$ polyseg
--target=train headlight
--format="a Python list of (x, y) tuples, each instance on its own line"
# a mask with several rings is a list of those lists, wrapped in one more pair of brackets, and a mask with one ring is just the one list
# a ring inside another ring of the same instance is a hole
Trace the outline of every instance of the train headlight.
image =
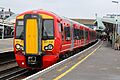
[(46, 46), (43, 48), (46, 50), (48, 50), (48, 47)]
[(23, 51), (24, 50), (23, 46), (19, 45), (21, 44), (16, 44), (16, 49), (18, 50), (22, 50)]
[(16, 49), (20, 49), (21, 46), (18, 44), (16, 44)]
[(52, 44), (48, 44), (50, 45), (44, 47), (45, 50), (52, 50), (53, 49), (53, 45)]
[(53, 49), (53, 45), (51, 44), (49, 44), (48, 47), (49, 50), (52, 50)]
[(22, 45), (20, 48), (23, 52), (24, 49)]

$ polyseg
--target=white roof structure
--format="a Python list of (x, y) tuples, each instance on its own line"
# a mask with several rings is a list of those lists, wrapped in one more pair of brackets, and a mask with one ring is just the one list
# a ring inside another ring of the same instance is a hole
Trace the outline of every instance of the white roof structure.
[(16, 16), (19, 14), (13, 14), (13, 15), (6, 19), (5, 20), (4, 22), (10, 24), (14, 24), (15, 22)]

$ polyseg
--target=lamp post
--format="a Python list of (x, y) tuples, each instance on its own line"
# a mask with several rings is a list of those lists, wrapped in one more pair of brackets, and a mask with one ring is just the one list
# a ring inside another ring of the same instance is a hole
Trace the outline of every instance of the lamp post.
[[(116, 13), (116, 27), (118, 28), (116, 30), (119, 33), (118, 16), (119, 14), (117, 15)], [(118, 1), (112, 1), (113, 3), (117, 4), (118, 6), (117, 6), (117, 9), (119, 11), (118, 7), (119, 8), (119, 5), (118, 4), (120, 3)], [(118, 13), (119, 13), (119, 12)], [(118, 29), (118, 30), (117, 30)]]
[(118, 13), (117, 15), (118, 12), (117, 11), (120, 11), (118, 10), (119, 6), (118, 7), (119, 2), (117, 1), (113, 1), (111, 2), (117, 4), (117, 10), (116, 13), (117, 12), (116, 15), (115, 14), (116, 18), (115, 21), (116, 19), (116, 25), (114, 29), (113, 27), (113, 38), (112, 43), (114, 48), (114, 46), (115, 41), (117, 34), (116, 36), (116, 32), (119, 32), (119, 28), (118, 21)]
[(2, 30), (2, 39), (4, 39), (4, 20), (5, 16), (4, 9), (6, 8), (0, 7), (1, 10), (2, 8), (3, 12), (3, 17), (2, 21), (3, 25)]

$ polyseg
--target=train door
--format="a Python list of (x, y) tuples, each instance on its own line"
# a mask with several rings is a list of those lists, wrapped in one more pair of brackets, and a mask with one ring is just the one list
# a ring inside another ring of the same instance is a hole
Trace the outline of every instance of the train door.
[(24, 31), (25, 29), (24, 33), (25, 31), (25, 38), (24, 42), (25, 48), (25, 53), (28, 55), (39, 55), (41, 52), (41, 38), (42, 28), (41, 23), (42, 25), (41, 21), (41, 17), (39, 15), (35, 14), (26, 14), (24, 17), (24, 22), (25, 20), (24, 24), (25, 23), (24, 29), (25, 27)]
[(66, 48), (65, 46), (66, 50), (71, 48), (71, 37), (70, 30), (70, 26), (65, 26), (64, 29), (65, 41)]
[(65, 23), (63, 24), (61, 24), (61, 30), (62, 44), (62, 49), (61, 47), (62, 52), (67, 51), (70, 47), (71, 49), (71, 39), (70, 26), (66, 26)]
[(65, 42), (64, 31), (64, 25), (62, 23), (58, 23), (60, 35), (61, 35), (62, 42), (61, 45), (62, 43), (61, 51), (64, 51), (65, 49), (65, 44), (64, 46)]
[(74, 34), (73, 31), (74, 33), (74, 28), (71, 26), (70, 26), (71, 38), (71, 50), (73, 50), (74, 46)]
[(86, 44), (86, 33), (84, 32), (86, 32), (85, 28), (83, 28), (83, 32), (84, 38), (84, 47)]
[(88, 33), (89, 30), (87, 28), (85, 33), (86, 35), (86, 44), (90, 43), (89, 42)]

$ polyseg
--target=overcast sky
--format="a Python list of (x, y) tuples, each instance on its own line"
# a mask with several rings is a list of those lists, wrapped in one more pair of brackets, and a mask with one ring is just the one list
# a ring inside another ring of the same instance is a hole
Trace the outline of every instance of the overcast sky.
[(96, 12), (99, 17), (106, 16), (104, 15), (109, 14), (118, 13), (120, 10), (120, 0), (116, 0), (119, 1), (119, 4), (112, 3), (112, 0), (0, 0), (0, 7), (4, 7), (6, 10), (10, 8), (11, 8), (12, 11), (16, 13), (21, 13), (29, 10), (40, 9), (48, 10), (58, 14), (62, 16), (65, 16), (71, 18), (87, 18), (85, 19), (91, 18), (95, 18), (95, 14)]

